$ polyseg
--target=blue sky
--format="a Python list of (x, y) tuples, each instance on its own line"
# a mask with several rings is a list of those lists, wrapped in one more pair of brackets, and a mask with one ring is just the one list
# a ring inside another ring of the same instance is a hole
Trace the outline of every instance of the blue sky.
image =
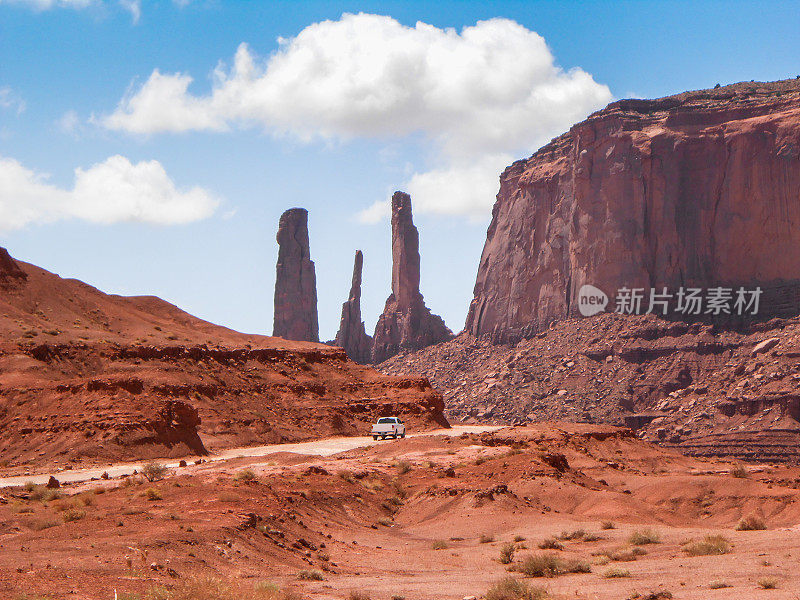
[(15, 256), (68, 277), (76, 277), (111, 293), (158, 295), (203, 318), (244, 331), (271, 334), (277, 219), (284, 209), (300, 205), (310, 210), (311, 251), (317, 270), (321, 338), (333, 338), (348, 290), (354, 250), (364, 250), (363, 313), (370, 332), (390, 290), (390, 237), (384, 204), (394, 189), (411, 190), (422, 251), (422, 290), (428, 304), (456, 332), (463, 326), (501, 167), (528, 154), (593, 110), (623, 96), (655, 97), (744, 80), (773, 80), (800, 75), (800, 3), (692, 2), (284, 2), (40, 0), (0, 0), (0, 242)]

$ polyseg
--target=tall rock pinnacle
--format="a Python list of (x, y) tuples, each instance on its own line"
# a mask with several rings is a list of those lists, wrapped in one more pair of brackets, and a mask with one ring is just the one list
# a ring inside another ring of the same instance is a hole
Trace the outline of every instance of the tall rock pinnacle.
[(342, 306), (342, 312), (340, 326), (335, 339), (334, 344), (343, 348), (351, 359), (359, 363), (368, 363), (371, 359), (372, 338), (366, 334), (364, 324), (361, 318), (361, 305), (360, 307), (363, 257), (361, 250), (357, 250), (355, 255), (351, 289), (348, 300)]
[(310, 257), (308, 226), (308, 210), (300, 208), (293, 208), (284, 212), (280, 217), (277, 239), (279, 247), (274, 298), (274, 317), (273, 336), (291, 340), (319, 342), (316, 281), (314, 264)]
[(452, 333), (439, 316), (432, 314), (425, 304), (419, 289), (420, 281), (420, 263), (418, 231), (413, 223), (411, 201), (410, 195), (397, 191), (392, 198), (392, 292), (386, 302), (385, 308), (376, 325), (372, 355), (373, 362), (379, 363), (396, 354), (401, 350), (415, 350), (452, 338)]

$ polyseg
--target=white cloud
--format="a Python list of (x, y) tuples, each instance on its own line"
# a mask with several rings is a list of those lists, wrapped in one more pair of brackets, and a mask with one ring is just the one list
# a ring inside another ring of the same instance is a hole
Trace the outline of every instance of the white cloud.
[[(498, 170), (491, 173), (491, 181), (480, 178), (488, 176), (488, 156), (527, 154), (610, 100), (610, 90), (579, 68), (566, 71), (559, 68), (543, 37), (508, 19), (493, 19), (456, 31), (419, 22), (410, 28), (387, 16), (344, 14), (340, 20), (311, 24), (292, 39), (279, 39), (280, 49), (267, 59), (258, 59), (244, 43), (237, 49), (231, 68), (216, 68), (210, 92), (202, 96), (188, 92), (193, 78), (185, 73), (163, 74), (156, 69), (144, 84), (124, 97), (114, 112), (99, 119), (106, 128), (140, 134), (195, 131), (223, 131), (233, 127), (259, 126), (276, 135), (288, 134), (303, 140), (344, 140), (360, 137), (387, 139), (421, 134), (433, 151), (433, 172), (415, 174), (407, 184), (416, 187), (415, 206), (438, 212), (473, 214), (491, 205), (497, 186)], [(459, 194), (469, 186), (458, 179), (464, 175), (481, 190), (495, 189), (485, 201), (477, 202), (474, 194)], [(438, 197), (429, 196), (435, 191), (446, 194)]]
[(75, 168), (75, 182), (72, 190), (62, 189), (49, 183), (46, 176), (30, 170), (14, 159), (0, 157), (0, 230), (15, 230), (30, 224), (37, 224), (66, 219), (79, 219), (100, 224), (109, 224), (121, 222), (138, 222), (162, 225), (184, 224), (209, 217), (220, 203), (207, 191), (198, 187), (185, 190), (179, 190), (158, 161), (144, 161), (134, 164), (124, 157), (116, 155), (87, 169)]
[(19, 116), (26, 108), (26, 104), (10, 87), (0, 87), (0, 109), (8, 110), (12, 110)]
[(131, 14), (132, 18), (133, 24), (138, 24), (141, 16), (141, 0), (119, 0), (120, 6)]

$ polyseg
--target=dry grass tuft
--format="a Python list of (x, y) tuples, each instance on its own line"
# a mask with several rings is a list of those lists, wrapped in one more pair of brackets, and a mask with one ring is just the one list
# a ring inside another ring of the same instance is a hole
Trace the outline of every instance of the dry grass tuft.
[(540, 587), (533, 587), (524, 582), (518, 580), (513, 577), (507, 577), (496, 582), (484, 595), (485, 600), (543, 600), (548, 597), (547, 591)]
[(660, 543), (660, 535), (658, 532), (648, 528), (649, 529), (644, 529), (633, 532), (629, 538), (629, 543), (636, 546)]
[(603, 575), (604, 578), (626, 578), (631, 577), (631, 573), (627, 569), (623, 569), (619, 567), (611, 567), (604, 572)]
[(765, 521), (759, 517), (751, 515), (742, 519), (741, 519), (735, 528), (738, 531), (766, 530), (767, 528)]
[(529, 555), (514, 565), (511, 570), (518, 571), (529, 577), (554, 577), (570, 573), (587, 573), (591, 572), (591, 567), (588, 562), (576, 559), (563, 559), (557, 556), (550, 554), (541, 553)]
[(563, 544), (555, 538), (551, 537), (550, 538), (546, 538), (538, 544), (538, 548), (543, 550), (548, 549), (559, 550), (563, 550)]
[(777, 579), (773, 578), (762, 578), (757, 582), (760, 588), (765, 589), (775, 589), (778, 587), (778, 583)]
[(726, 554), (731, 551), (731, 544), (729, 539), (721, 535), (706, 535), (703, 540), (690, 542), (683, 547), (683, 551), (690, 556), (696, 556), (719, 555)]
[(513, 560), (516, 549), (516, 545), (512, 542), (508, 542), (503, 545), (500, 550), (500, 564), (511, 564)]

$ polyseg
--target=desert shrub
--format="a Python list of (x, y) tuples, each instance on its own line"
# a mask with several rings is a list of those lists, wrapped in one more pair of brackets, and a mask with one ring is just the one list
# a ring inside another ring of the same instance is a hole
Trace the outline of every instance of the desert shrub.
[(440, 550), (447, 549), (449, 546), (446, 541), (442, 540), (437, 540), (433, 542), (431, 546), (433, 550)]
[(85, 511), (74, 508), (70, 508), (62, 514), (62, 518), (65, 523), (72, 522), (83, 519), (86, 515)]
[(547, 597), (547, 593), (543, 588), (537, 587), (533, 587), (524, 582), (509, 576), (496, 582), (484, 595), (485, 600), (543, 600)]
[(647, 528), (649, 529), (638, 530), (632, 533), (629, 539), (629, 543), (637, 546), (660, 543), (660, 534), (654, 530)]
[(26, 481), (23, 486), (24, 490), (28, 492), (33, 492), (38, 486), (32, 481)]
[(585, 538), (586, 533), (583, 529), (579, 529), (571, 532), (566, 531), (562, 531), (562, 532), (558, 539), (565, 541), (580, 540)]
[(776, 589), (778, 585), (777, 579), (773, 578), (763, 578), (757, 581), (759, 587), (763, 589)]
[(142, 598), (142, 600), (302, 600), (301, 595), (295, 590), (290, 587), (281, 587), (268, 582), (258, 582), (250, 590), (218, 578), (191, 577), (180, 580), (175, 586), (169, 589), (160, 586), (151, 588)]
[(719, 580), (714, 580), (709, 583), (709, 588), (712, 589), (721, 589), (731, 587), (727, 582)]
[(348, 600), (371, 600), (369, 593), (362, 591), (355, 590), (351, 590), (348, 596)]
[(390, 598), (390, 600), (406, 600), (405, 596), (401, 595), (392, 595)]
[(395, 466), (399, 474), (402, 475), (408, 473), (413, 468), (409, 462), (402, 460), (396, 462)]
[(731, 543), (727, 538), (721, 535), (706, 535), (703, 540), (691, 542), (683, 547), (683, 551), (690, 556), (719, 555), (730, 553), (731, 548)]
[(539, 549), (543, 549), (563, 550), (563, 545), (555, 538), (550, 537), (545, 539), (537, 545)]
[(586, 533), (583, 538), (584, 543), (585, 542), (592, 542), (599, 541), (605, 539), (604, 537), (599, 535), (600, 534), (592, 533)]
[(386, 517), (382, 517), (377, 520), (377, 524), (388, 527), (392, 525), (392, 521), (390, 518)]
[(152, 461), (142, 466), (141, 473), (150, 483), (164, 478), (167, 471), (167, 466), (157, 461)]
[(621, 548), (612, 550), (608, 549), (600, 550), (591, 554), (594, 556), (606, 557), (609, 561), (620, 562), (631, 562), (636, 560), (640, 556), (648, 554), (643, 548), (637, 547), (632, 548)]
[(631, 572), (627, 570), (619, 567), (611, 567), (604, 572), (603, 575), (604, 578), (626, 578), (631, 576)]
[(767, 528), (765, 521), (759, 517), (751, 515), (742, 519), (741, 519), (735, 528), (738, 531), (766, 530)]
[(352, 472), (348, 470), (340, 470), (337, 474), (340, 478), (349, 483), (354, 483), (355, 479)]
[(163, 499), (163, 495), (159, 489), (151, 487), (145, 490), (142, 494), (148, 501), (157, 501)]
[(730, 475), (736, 478), (748, 478), (749, 474), (747, 470), (743, 465), (739, 464), (735, 466), (729, 471)]
[(324, 577), (320, 571), (314, 570), (303, 570), (297, 573), (297, 578), (301, 580), (318, 581), (324, 580)]
[(591, 572), (591, 567), (588, 562), (575, 559), (563, 559), (555, 555), (542, 553), (529, 555), (518, 563), (514, 565), (513, 570), (518, 571), (529, 577), (554, 577), (569, 573), (586, 573)]
[(489, 534), (481, 534), (479, 538), (479, 541), (481, 544), (494, 542), (495, 541), (495, 537), (493, 535)]
[(603, 521), (599, 527), (603, 530), (610, 530), (615, 529), (615, 524), (611, 521)]
[(30, 523), (28, 525), (29, 528), (34, 531), (41, 531), (58, 525), (59, 523), (57, 521), (50, 519), (40, 519), (42, 520), (37, 520)]
[(523, 536), (518, 534), (513, 537), (513, 541), (516, 542), (522, 542), (526, 540), (527, 539)]
[(256, 476), (254, 472), (250, 469), (245, 469), (236, 473), (233, 480), (244, 482), (250, 482), (256, 480)]
[(503, 544), (500, 550), (500, 560), (501, 564), (510, 564), (513, 562), (514, 554), (516, 550), (515, 544), (511, 542)]

